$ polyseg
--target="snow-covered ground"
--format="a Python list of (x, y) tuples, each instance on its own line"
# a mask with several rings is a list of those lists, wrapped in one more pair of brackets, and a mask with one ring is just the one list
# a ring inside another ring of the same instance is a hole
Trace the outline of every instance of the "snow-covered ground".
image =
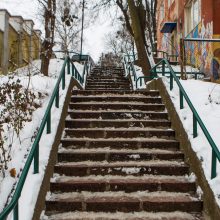
[[(17, 175), (19, 174), (24, 166), (28, 154), (34, 140), (33, 136), (36, 132), (40, 125), (58, 77), (64, 60), (54, 59), (50, 61), (49, 78), (39, 73), (40, 61), (34, 61), (32, 65), (29, 68), (25, 67), (18, 70), (15, 75), (15, 80), (19, 78), (24, 88), (26, 88), (29, 80), (28, 75), (30, 69), (32, 73), (30, 84), (30, 90), (35, 93), (41, 93), (42, 95), (35, 101), (41, 106), (33, 112), (32, 121), (26, 123), (20, 134), (21, 144), (18, 138), (16, 137), (13, 142), (11, 154), (12, 159), (9, 163), (5, 178), (0, 174), (0, 212), (1, 212), (13, 188), (19, 179)], [(37, 197), (43, 177), (45, 168), (48, 162), (49, 155), (56, 132), (62, 109), (70, 79), (71, 76), (66, 75), (66, 89), (64, 90), (60, 89), (60, 107), (59, 109), (54, 106), (51, 111), (51, 119), (52, 123), (51, 126), (52, 130), (51, 134), (47, 135), (45, 130), (40, 142), (40, 161), (39, 174), (33, 174), (33, 167), (31, 167), (23, 189), (19, 203), (20, 215), (20, 219), (25, 220), (30, 220), (32, 217)], [(14, 168), (16, 171), (16, 178), (12, 178), (9, 171)], [(8, 80), (8, 76), (0, 76), (0, 82), (2, 83)], [(81, 75), (82, 66), (77, 63), (78, 70)], [(8, 132), (6, 135), (10, 135)]]
[[(181, 80), (181, 83), (187, 93), (199, 115), (203, 121), (211, 136), (216, 144), (220, 148), (220, 134), (219, 136), (220, 128), (220, 84), (211, 83), (197, 80), (190, 79), (192, 80)], [(217, 177), (211, 180), (211, 160), (212, 154), (211, 147), (202, 131), (198, 124), (198, 137), (193, 139), (193, 126), (192, 113), (185, 100), (184, 103), (184, 109), (180, 110), (179, 105), (179, 91), (178, 86), (174, 82), (174, 88), (171, 92), (169, 89), (169, 79), (164, 77), (163, 76), (163, 81), (166, 86), (169, 93), (179, 115), (183, 123), (185, 129), (192, 144), (193, 149), (197, 154), (202, 164), (204, 171), (206, 177), (214, 193), (220, 207), (220, 164), (217, 160)]]

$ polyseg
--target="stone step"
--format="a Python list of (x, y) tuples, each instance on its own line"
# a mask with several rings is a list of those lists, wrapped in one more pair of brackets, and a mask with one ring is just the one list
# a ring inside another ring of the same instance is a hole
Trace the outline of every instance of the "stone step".
[(194, 197), (189, 194), (181, 193), (159, 192), (146, 192), (138, 195), (134, 193), (114, 192), (115, 193), (108, 192), (96, 193), (84, 192), (82, 193), (72, 193), (52, 194), (46, 202), (46, 206), (47, 212), (55, 211), (58, 212), (79, 211), (108, 212), (115, 212), (119, 211), (124, 212), (144, 211), (153, 212), (171, 212), (175, 211), (194, 212), (201, 212), (202, 208), (202, 202), (198, 199)]
[(151, 103), (155, 103), (160, 104), (162, 103), (162, 99), (159, 97), (147, 97), (131, 96), (127, 96), (123, 97), (119, 96), (105, 96), (107, 97), (99, 96), (72, 96), (71, 98), (71, 102), (77, 103), (80, 102), (134, 102)]
[(113, 82), (122, 83), (130, 83), (130, 80), (127, 78), (118, 77), (114, 78), (109, 77), (107, 78), (108, 77), (102, 78), (97, 78), (93, 77), (95, 78), (87, 78), (87, 83), (94, 83), (92, 82), (102, 83), (102, 82), (106, 83), (110, 82), (109, 83)]
[(79, 192), (84, 191), (97, 192), (113, 191), (133, 192), (138, 191), (138, 192), (142, 191), (155, 192), (155, 191), (178, 192), (185, 193), (190, 192), (192, 193), (196, 191), (196, 186), (195, 182), (191, 182), (185, 178), (181, 177), (171, 178), (167, 178), (165, 175), (163, 178), (156, 176), (149, 176), (149, 178), (127, 178), (120, 177), (114, 178), (109, 178), (105, 179), (105, 177), (99, 178), (88, 178), (90, 177), (85, 178), (65, 177), (59, 177), (55, 179), (57, 180), (52, 180), (50, 184), (50, 191), (54, 193), (55, 192)]
[(121, 88), (125, 90), (130, 90), (131, 86), (130, 84), (119, 85), (117, 84), (105, 84), (101, 85), (89, 84), (91, 85), (86, 85), (86, 89), (90, 90), (91, 89), (101, 89), (103, 90), (108, 89), (112, 89), (110, 88), (115, 89), (120, 89), (118, 88), (122, 89)]
[(151, 91), (133, 91), (129, 90), (119, 91), (111, 90), (106, 92), (105, 90), (95, 91), (91, 90), (72, 90), (72, 95), (80, 95), (89, 96), (100, 95), (105, 96), (112, 95), (110, 96), (121, 95), (132, 95), (130, 96), (136, 95), (151, 96), (159, 96), (159, 91), (155, 90)]
[(166, 129), (146, 128), (79, 128), (73, 129), (67, 128), (63, 131), (65, 132), (65, 136), (63, 137), (72, 138), (95, 138), (95, 139), (99, 138), (103, 138), (107, 139), (112, 138), (135, 138), (144, 137), (149, 138), (154, 137), (170, 139), (174, 139), (175, 135), (175, 132), (171, 129)]
[(89, 77), (87, 78), (94, 78), (92, 79), (97, 78), (104, 78), (102, 79), (109, 78), (114, 78), (112, 79), (117, 78), (125, 78), (125, 74), (123, 73), (111, 73), (107, 74), (99, 73), (101, 74), (97, 73), (91, 73)]
[(91, 77), (87, 78), (87, 82), (123, 82), (121, 83), (126, 82), (130, 82), (130, 80), (129, 79), (122, 76), (113, 76), (115, 77), (107, 76), (104, 76), (100, 77)]
[(77, 211), (75, 212), (66, 212), (59, 214), (55, 214), (50, 216), (46, 216), (41, 219), (42, 220), (204, 220), (204, 218), (200, 215), (202, 214), (194, 213), (189, 213), (177, 211), (173, 212), (144, 212), (146, 211), (138, 212), (133, 212), (129, 213), (121, 212), (112, 213), (106, 212), (82, 212)]
[(100, 86), (113, 85), (122, 86), (126, 86), (130, 85), (130, 82), (128, 81), (122, 81), (118, 82), (117, 80), (109, 81), (109, 80), (107, 81), (90, 81), (85, 84), (88, 86)]
[(110, 67), (108, 68), (104, 67), (96, 68), (96, 67), (92, 69), (92, 73), (95, 72), (105, 72), (103, 73), (108, 72), (114, 72), (123, 73), (124, 72), (124, 68), (120, 68)]
[(164, 104), (149, 104), (131, 103), (132, 102), (124, 103), (126, 102), (121, 103), (105, 102), (106, 103), (99, 102), (75, 103), (71, 103), (70, 101), (69, 108), (69, 109), (80, 110), (121, 110), (125, 111), (127, 110), (131, 110), (138, 111), (136, 110), (145, 111), (164, 111), (165, 109), (165, 108)]
[(113, 90), (119, 91), (124, 90), (126, 89), (127, 90), (131, 89), (130, 88), (130, 86), (125, 86), (127, 87), (123, 86), (107, 86), (103, 87), (105, 86), (100, 87), (90, 86), (86, 86), (86, 89), (91, 90), (99, 90), (97, 91), (102, 90), (106, 90), (104, 91)]
[(130, 139), (124, 138), (104, 139), (81, 138), (61, 138), (61, 143), (63, 147), (74, 148), (95, 148), (95, 147), (99, 148), (106, 147), (110, 147), (114, 149), (120, 149), (124, 148), (129, 149), (139, 149), (143, 148), (156, 149), (175, 149), (173, 150), (179, 149), (179, 142), (175, 140), (171, 140), (155, 138), (136, 138)]
[(66, 119), (65, 122), (65, 127), (68, 128), (102, 128), (109, 127), (120, 128), (125, 127), (123, 128), (142, 127), (151, 127), (164, 128), (168, 128), (171, 126), (171, 122), (167, 120), (128, 120), (124, 119), (120, 120), (116, 120), (98, 119)]
[[(85, 88), (88, 89), (91, 91), (102, 91), (106, 92), (111, 91), (113, 90), (117, 92), (124, 91), (124, 88), (117, 88), (119, 87), (115, 88), (117, 87), (113, 88), (115, 87), (112, 87), (108, 88)], [(127, 87), (126, 89), (128, 89)]]
[(133, 119), (145, 120), (143, 119), (149, 120), (149, 119), (154, 120), (163, 119), (161, 120), (166, 120), (168, 119), (168, 115), (167, 112), (163, 112), (143, 111), (126, 111), (120, 110), (122, 111), (117, 111), (105, 110), (107, 111), (101, 110), (92, 111), (90, 110), (85, 111), (77, 110), (68, 110), (69, 117), (74, 119), (79, 118), (77, 119), (82, 119), (82, 118), (86, 119), (90, 118), (103, 120), (104, 119), (130, 119), (135, 120)]
[(189, 173), (189, 168), (184, 162), (176, 161), (162, 161), (156, 160), (158, 161), (152, 160), (154, 161), (145, 161), (115, 162), (111, 163), (105, 162), (95, 162), (91, 161), (81, 162), (70, 162), (60, 163), (56, 164), (54, 168), (54, 172), (60, 174), (60, 175), (75, 176), (101, 175), (119, 175), (126, 176), (126, 174), (131, 174), (131, 173), (135, 176), (140, 176), (148, 174), (157, 175), (173, 175), (180, 176), (185, 175)]
[(119, 161), (140, 161), (147, 160), (145, 161), (152, 160), (184, 160), (184, 155), (181, 151), (165, 150), (147, 149), (133, 150), (125, 149), (119, 150), (107, 148), (101, 148), (79, 149), (68, 149), (64, 148), (58, 151), (58, 162), (66, 162), (93, 161), (106, 161), (110, 162)]
[(107, 80), (109, 81), (87, 81), (87, 84), (85, 85), (89, 86), (91, 85), (98, 86), (113, 85), (117, 85), (121, 86), (122, 85), (126, 85), (124, 86), (130, 85), (130, 82), (128, 81), (119, 81), (119, 82), (116, 80), (111, 81)]

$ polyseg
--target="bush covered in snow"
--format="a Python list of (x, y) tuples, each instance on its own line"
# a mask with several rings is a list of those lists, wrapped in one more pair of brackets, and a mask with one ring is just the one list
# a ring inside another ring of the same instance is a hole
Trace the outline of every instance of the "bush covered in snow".
[(19, 140), (21, 144), (21, 141), (19, 135), (20, 132), (24, 126), (24, 123), (31, 120), (31, 116), (36, 106), (34, 102), (36, 95), (31, 91), (28, 88), (26, 89), (22, 86), (19, 79), (15, 79), (13, 75), (10, 75), (4, 83), (0, 85), (0, 107), (1, 105), (0, 112), (0, 173), (5, 177), (5, 172), (8, 168), (8, 163), (11, 159), (11, 154), (10, 154), (15, 135)]

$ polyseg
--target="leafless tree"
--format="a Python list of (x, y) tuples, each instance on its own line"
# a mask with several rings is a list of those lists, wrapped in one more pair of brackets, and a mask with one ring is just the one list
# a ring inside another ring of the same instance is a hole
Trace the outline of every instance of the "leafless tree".
[(81, 25), (80, 27), (81, 21), (81, 16), (79, 16), (80, 12), (79, 14), (80, 5), (75, 3), (73, 0), (68, 0), (62, 1), (64, 0), (58, 0), (57, 5), (56, 27), (56, 42), (60, 47), (63, 52), (68, 55), (68, 51), (71, 50), (75, 49), (78, 47), (80, 38), (79, 36), (81, 31)]
[(119, 57), (120, 57), (120, 61), (122, 61), (123, 55), (124, 54), (133, 54), (135, 53), (134, 42), (132, 37), (127, 30), (124, 23), (123, 16), (122, 18), (120, 17), (121, 22), (122, 20), (122, 24), (119, 28), (119, 29), (109, 34), (106, 34), (106, 41), (105, 43), (107, 50), (111, 52)]
[(115, 1), (110, 0), (106, 0), (102, 1), (96, 2), (96, 7), (108, 7), (112, 5), (112, 4), (116, 4), (120, 9), (124, 17), (125, 23), (128, 31), (133, 38), (136, 46), (138, 57), (139, 64), (142, 68), (143, 72), (147, 75), (149, 75), (149, 70), (151, 67), (151, 62), (150, 57), (152, 57), (152, 51), (156, 46), (156, 16), (157, 0), (113, 0)]
[(55, 31), (56, 11), (56, 0), (38, 0), (43, 9), (44, 24), (44, 28), (45, 36), (42, 44), (41, 57), (41, 71), (44, 75), (48, 76), (49, 63), (53, 53), (53, 49), (55, 37)]

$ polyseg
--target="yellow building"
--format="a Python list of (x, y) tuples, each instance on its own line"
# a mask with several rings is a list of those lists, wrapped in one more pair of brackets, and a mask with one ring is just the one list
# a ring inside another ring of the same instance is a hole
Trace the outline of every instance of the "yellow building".
[(39, 30), (34, 30), (32, 36), (32, 56), (33, 60), (38, 59), (40, 59), (41, 43), (41, 31)]
[(10, 24), (9, 27), (9, 36), (8, 40), (9, 54), (8, 60), (9, 62), (9, 71), (12, 71), (19, 67), (19, 34)]
[(20, 16), (11, 16), (6, 9), (0, 9), (0, 66), (0, 73), (7, 74), (9, 70), (10, 72), (22, 66), (29, 64), (32, 60), (40, 58), (41, 42), (41, 31), (33, 29), (35, 23), (31, 20), (25, 20)]
[(3, 49), (3, 31), (0, 30), (0, 74), (2, 70), (2, 63)]

